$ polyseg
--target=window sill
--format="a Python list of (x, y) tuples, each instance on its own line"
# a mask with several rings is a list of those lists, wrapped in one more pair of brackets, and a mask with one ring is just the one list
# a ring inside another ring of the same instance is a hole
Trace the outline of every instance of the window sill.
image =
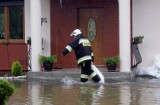
[(5, 43), (13, 44), (24, 44), (26, 42), (23, 40), (7, 40), (9, 41), (2, 39), (0, 40), (0, 44), (7, 44)]

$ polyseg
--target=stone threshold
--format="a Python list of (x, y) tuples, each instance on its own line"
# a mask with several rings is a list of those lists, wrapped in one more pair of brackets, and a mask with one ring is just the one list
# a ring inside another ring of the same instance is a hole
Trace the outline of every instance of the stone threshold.
[[(64, 69), (53, 69), (53, 70), (48, 72), (44, 71), (35, 72), (31, 71), (30, 70), (27, 74), (27, 78), (30, 80), (48, 80), (60, 82), (63, 78), (68, 77), (69, 77), (75, 80), (80, 80), (80, 69), (78, 68), (68, 68)], [(133, 81), (135, 78), (135, 73), (133, 71), (129, 73), (123, 72), (109, 72), (104, 68), (98, 68), (102, 73), (104, 76), (106, 84), (107, 83), (122, 82), (126, 82)]]

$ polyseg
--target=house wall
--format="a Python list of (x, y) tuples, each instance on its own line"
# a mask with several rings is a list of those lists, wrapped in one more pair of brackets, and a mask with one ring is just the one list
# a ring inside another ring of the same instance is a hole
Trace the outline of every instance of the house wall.
[(103, 24), (104, 22), (103, 31), (103, 35), (102, 35), (104, 40), (103, 41), (103, 49), (104, 49), (102, 53), (104, 53), (103, 57), (107, 57), (112, 56), (119, 55), (119, 30), (118, 11), (118, 1), (116, 0), (99, 0), (101, 1), (93, 0), (81, 0), (77, 1), (73, 0), (61, 0), (63, 1), (61, 4), (59, 0), (51, 0), (51, 53), (54, 54), (59, 54), (58, 58), (57, 67), (63, 67), (61, 68), (72, 67), (77, 67), (76, 60), (73, 52), (64, 57), (65, 56), (61, 56), (61, 52), (65, 47), (72, 39), (72, 37), (70, 37), (70, 33), (75, 29), (77, 28), (78, 24), (77, 13), (78, 15), (77, 10), (79, 8), (103, 8), (104, 10), (104, 19)]
[(17, 60), (21, 63), (22, 67), (22, 70), (27, 70), (27, 55), (26, 51), (27, 53), (27, 48), (25, 43), (19, 43), (15, 44), (17, 43), (13, 44), (13, 43), (8, 45), (2, 44), (0, 44), (0, 56), (1, 54), (0, 59), (1, 59), (0, 66), (0, 70), (11, 70), (12, 64), (13, 62)]
[(41, 4), (42, 6), (41, 5), (42, 9), (41, 7), (42, 11), (41, 15), (42, 13), (42, 18), (46, 18), (47, 20), (47, 22), (43, 22), (42, 24), (41, 31), (41, 35), (43, 39), (43, 42), (42, 49), (43, 47), (42, 54), (46, 55), (50, 55), (51, 54), (51, 50), (49, 49), (51, 49), (51, 45), (50, 32), (50, 22), (51, 24), (50, 19), (50, 0), (41, 0)]
[[(41, 6), (42, 4), (41, 8), (42, 6), (41, 11), (42, 11), (41, 15), (43, 15), (39, 18), (46, 18), (47, 20), (47, 22), (43, 22), (42, 24), (41, 31), (41, 36), (43, 39), (43, 43), (42, 48), (43, 46), (42, 54), (46, 55), (50, 55), (50, 51), (51, 53), (50, 48), (50, 0), (41, 0)], [(27, 37), (30, 37), (31, 33), (31, 20), (30, 5), (30, 0), (25, 0), (25, 37), (27, 41)]]
[(12, 42), (9, 44), (0, 43), (0, 60), (1, 58), (0, 67), (0, 71), (5, 72), (10, 72), (12, 65), (13, 62), (18, 60), (18, 62), (19, 60), (22, 66), (22, 70), (28, 70), (27, 65), (27, 47), (26, 43), (22, 42), (21, 43), (17, 41), (18, 42), (13, 42), (12, 44)]
[[(31, 26), (31, 21), (30, 8), (30, 0), (26, 0), (24, 1), (25, 3), (24, 2), (25, 7), (24, 5), (25, 11), (25, 37), (26, 41), (28, 39), (26, 38), (31, 36), (31, 28), (30, 30)], [(26, 43), (27, 43), (28, 42), (26, 42)]]
[(160, 0), (132, 0), (132, 14), (133, 18), (132, 22), (133, 28), (133, 37), (139, 35), (144, 35), (144, 39), (142, 44), (139, 45), (139, 49), (142, 56), (143, 61), (142, 62), (139, 66), (140, 67), (148, 67), (152, 65), (154, 60), (154, 57), (158, 55), (160, 55), (160, 45), (159, 47), (160, 41), (160, 8), (159, 3), (160, 5)]

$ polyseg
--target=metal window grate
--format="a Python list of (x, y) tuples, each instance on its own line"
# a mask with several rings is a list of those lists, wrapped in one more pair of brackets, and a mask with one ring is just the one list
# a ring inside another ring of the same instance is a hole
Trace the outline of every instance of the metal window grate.
[(132, 42), (132, 46), (133, 58), (133, 63), (132, 68), (137, 67), (137, 65), (141, 63), (142, 62), (142, 58), (138, 48), (138, 45)]

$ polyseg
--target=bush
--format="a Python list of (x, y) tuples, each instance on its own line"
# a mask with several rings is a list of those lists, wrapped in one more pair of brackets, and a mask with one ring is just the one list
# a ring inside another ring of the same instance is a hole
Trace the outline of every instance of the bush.
[(104, 58), (104, 62), (107, 64), (118, 64), (120, 62), (120, 58), (117, 56), (113, 57)]
[(58, 57), (56, 53), (55, 55), (49, 56), (40, 55), (40, 58), (39, 59), (41, 63), (47, 62), (52, 63), (58, 62), (57, 61), (57, 57)]
[(15, 76), (20, 76), (22, 73), (22, 66), (19, 61), (14, 61), (12, 64), (12, 69), (11, 67), (12, 73), (12, 75)]
[(0, 80), (0, 105), (4, 105), (5, 103), (13, 93), (14, 92), (14, 88), (10, 83), (5, 80)]

